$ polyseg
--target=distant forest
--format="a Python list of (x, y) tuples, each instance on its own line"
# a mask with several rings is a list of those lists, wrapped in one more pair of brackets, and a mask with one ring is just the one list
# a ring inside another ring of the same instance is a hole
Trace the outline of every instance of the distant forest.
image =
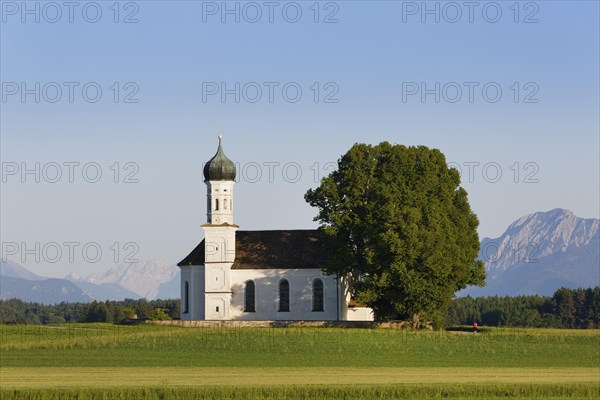
[(180, 300), (154, 300), (148, 301), (144, 299), (137, 300), (127, 299), (120, 301), (110, 301), (102, 302), (94, 301), (90, 303), (69, 303), (63, 302), (53, 305), (47, 305), (26, 302), (16, 299), (0, 300), (0, 323), (11, 324), (51, 324), (77, 322), (103, 322), (122, 323), (132, 319), (146, 319), (161, 320), (178, 319), (180, 315)]
[[(535, 296), (458, 298), (453, 301), (447, 313), (446, 326), (471, 325), (476, 322), (481, 326), (571, 328), (600, 328), (600, 287), (586, 289), (570, 289), (562, 288), (556, 291), (552, 297)], [(179, 319), (180, 315), (180, 300), (132, 300), (83, 303), (63, 303), (52, 305), (24, 302), (18, 299), (0, 300), (0, 324), (51, 324), (75, 322), (103, 322), (122, 323), (135, 318), (157, 320)]]
[(552, 297), (536, 296), (496, 297), (465, 297), (454, 299), (449, 309), (446, 319), (446, 326), (459, 325), (472, 325), (474, 321), (483, 326), (526, 327), (569, 328), (600, 328), (600, 287), (585, 289), (572, 289), (562, 288), (557, 290)]

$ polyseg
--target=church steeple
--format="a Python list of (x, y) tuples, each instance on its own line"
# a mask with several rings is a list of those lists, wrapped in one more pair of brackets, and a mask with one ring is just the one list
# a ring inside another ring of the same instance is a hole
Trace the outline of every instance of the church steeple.
[(233, 225), (233, 187), (235, 182), (236, 172), (236, 167), (234, 163), (226, 157), (222, 148), (222, 135), (219, 135), (219, 144), (216, 154), (205, 164), (203, 172), (207, 189), (207, 223), (216, 225), (227, 224)]
[(234, 163), (226, 157), (223, 151), (221, 143), (223, 135), (219, 134), (219, 145), (216, 154), (204, 165), (204, 176), (206, 181), (215, 181), (228, 180), (232, 181), (235, 180), (236, 174), (236, 168)]

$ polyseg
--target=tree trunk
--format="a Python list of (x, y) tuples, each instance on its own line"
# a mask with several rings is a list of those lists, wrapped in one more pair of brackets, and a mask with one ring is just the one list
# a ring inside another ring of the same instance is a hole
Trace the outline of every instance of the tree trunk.
[(418, 313), (414, 313), (412, 317), (411, 326), (412, 329), (419, 329), (421, 326), (420, 316)]

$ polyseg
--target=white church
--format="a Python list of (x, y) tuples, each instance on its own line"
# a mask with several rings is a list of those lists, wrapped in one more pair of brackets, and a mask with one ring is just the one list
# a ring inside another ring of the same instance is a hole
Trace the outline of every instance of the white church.
[(207, 190), (207, 222), (202, 225), (205, 238), (178, 265), (181, 271), (181, 320), (285, 320), (294, 321), (373, 320), (373, 313), (368, 307), (349, 307), (343, 279), (330, 275), (323, 275), (320, 268), (326, 257), (323, 244), (316, 230), (293, 230), (239, 231), (234, 222), (234, 188), (236, 173), (235, 164), (224, 155), (219, 135), (219, 144), (216, 155), (206, 163), (203, 171)]

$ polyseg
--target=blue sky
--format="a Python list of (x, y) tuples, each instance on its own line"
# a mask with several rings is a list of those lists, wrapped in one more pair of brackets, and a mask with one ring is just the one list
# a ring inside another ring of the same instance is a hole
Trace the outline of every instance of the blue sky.
[[(46, 276), (63, 276), (72, 270), (84, 274), (105, 270), (131, 254), (133, 259), (178, 262), (202, 239), (201, 223), (205, 222), (205, 190), (201, 167), (216, 151), (218, 133), (222, 131), (225, 153), (239, 164), (235, 218), (241, 230), (315, 228), (314, 211), (302, 197), (355, 142), (376, 144), (382, 141), (439, 148), (450, 162), (461, 167), (463, 184), (480, 219), (480, 237), (498, 237), (513, 220), (528, 213), (560, 207), (570, 209), (578, 216), (599, 218), (599, 5), (596, 1), (475, 2), (471, 17), (464, 2), (426, 2), (427, 14), (422, 2), (364, 1), (314, 2), (203, 2), (197, 1), (75, 2), (72, 10), (58, 2), (26, 2), (29, 12), (18, 2), (1, 1), (1, 154), (3, 172), (1, 206), (3, 254)], [(103, 251), (101, 259), (81, 253), (90, 247)], [(22, 175), (23, 167), (34, 170), (39, 166), (39, 183), (34, 173)], [(72, 260), (67, 254), (69, 242), (75, 242)], [(222, 84), (230, 93), (221, 98)], [(269, 164), (275, 174), (269, 180)], [(56, 242), (63, 255), (56, 255)]]

